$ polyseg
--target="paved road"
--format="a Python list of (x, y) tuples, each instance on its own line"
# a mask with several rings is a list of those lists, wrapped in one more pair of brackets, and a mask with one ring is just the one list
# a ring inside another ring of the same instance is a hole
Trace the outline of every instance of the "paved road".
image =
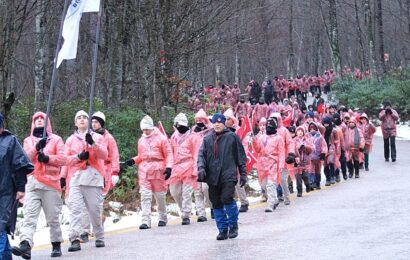
[[(334, 186), (313, 192), (301, 198), (293, 198), (290, 206), (280, 206), (274, 213), (265, 213), (263, 204), (253, 205), (249, 212), (240, 215), (239, 236), (236, 240), (215, 241), (217, 232), (213, 220), (206, 223), (194, 223), (189, 226), (181, 226), (179, 222), (171, 224), (165, 228), (154, 227), (146, 232), (133, 229), (106, 235), (106, 248), (95, 248), (93, 242), (83, 244), (81, 252), (67, 253), (68, 244), (64, 244), (63, 259), (165, 259), (393, 259), (410, 259), (410, 183), (409, 176), (410, 156), (409, 141), (398, 141), (398, 162), (385, 163), (382, 154), (382, 139), (376, 136), (374, 152), (371, 157), (370, 172), (363, 172), (360, 179), (351, 179)], [(33, 252), (32, 259), (49, 259), (50, 249)]]

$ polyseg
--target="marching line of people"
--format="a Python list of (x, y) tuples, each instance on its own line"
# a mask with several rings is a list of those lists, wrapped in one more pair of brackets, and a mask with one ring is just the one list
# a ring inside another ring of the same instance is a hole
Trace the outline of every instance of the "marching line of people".
[[(205, 207), (210, 207), (219, 232), (216, 239), (221, 240), (238, 237), (238, 213), (247, 211), (249, 203), (244, 188), (250, 168), (256, 168), (261, 188), (267, 199), (266, 212), (273, 212), (280, 204), (289, 205), (294, 181), (296, 185), (297, 196), (301, 198), (304, 184), (306, 192), (321, 189), (322, 182), (321, 177), (322, 167), (326, 178), (325, 185), (329, 186), (349, 178), (359, 178), (362, 163), (365, 170), (369, 171), (369, 160), (375, 128), (365, 113), (355, 112), (344, 107), (327, 106), (318, 92), (312, 105), (308, 106), (306, 111), (300, 111), (298, 101), (284, 100), (281, 104), (253, 113), (252, 119), (239, 108), (216, 113), (210, 118), (202, 108), (195, 115), (195, 125), (190, 128), (186, 114), (180, 113), (174, 119), (174, 132), (170, 139), (160, 131), (148, 115), (141, 120), (140, 127), (143, 133), (137, 144), (137, 155), (124, 163), (129, 167), (137, 166), (141, 199), (142, 221), (140, 229), (151, 229), (151, 216), (152, 196), (157, 202), (159, 218), (158, 227), (167, 226), (166, 195), (168, 189), (180, 208), (182, 225), (189, 225), (192, 208), (192, 198), (194, 194), (198, 223), (207, 221)], [(12, 253), (25, 259), (31, 259), (31, 250), (34, 244), (33, 238), (40, 210), (44, 210), (50, 230), (52, 248), (51, 257), (62, 256), (61, 248), (62, 236), (58, 219), (62, 206), (61, 193), (64, 188), (70, 215), (69, 239), (71, 243), (68, 252), (81, 250), (80, 242), (88, 240), (90, 222), (95, 236), (95, 247), (105, 247), (102, 207), (104, 196), (119, 180), (119, 152), (114, 138), (105, 128), (105, 114), (97, 111), (90, 119), (87, 113), (81, 110), (74, 117), (75, 131), (65, 142), (52, 132), (51, 122), (45, 123), (46, 115), (40, 111), (33, 115), (30, 136), (24, 140), (24, 149), (19, 149), (18, 142), (7, 130), (2, 129), (2, 116), (0, 115), (0, 142), (12, 142), (1, 147), (14, 147), (14, 155), (7, 155), (10, 150), (0, 152), (11, 162), (5, 168), (15, 182), (11, 186), (2, 175), (1, 189), (9, 189), (10, 198), (4, 208), (11, 212), (16, 207), (13, 196), (20, 200), (24, 199), (24, 217), (19, 246), (11, 248), (7, 241), (3, 244), (4, 234), (13, 230), (9, 226), (10, 214), (1, 213), (1, 255)], [(386, 161), (396, 161), (395, 137), (398, 115), (389, 102), (385, 102), (385, 106), (379, 115), (382, 125)], [(240, 199), (241, 208), (236, 207), (235, 192)], [(248, 158), (250, 153), (256, 158), (254, 162)], [(92, 120), (92, 129), (89, 129), (89, 120)], [(289, 110), (292, 115), (289, 121)]]

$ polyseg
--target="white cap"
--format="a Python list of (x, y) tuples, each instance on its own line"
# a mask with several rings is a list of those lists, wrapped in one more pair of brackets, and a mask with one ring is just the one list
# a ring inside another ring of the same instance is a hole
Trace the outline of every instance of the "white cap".
[(81, 110), (76, 113), (74, 121), (76, 121), (76, 119), (80, 116), (87, 116), (85, 117), (89, 118), (89, 115), (83, 110)]
[(174, 122), (174, 124), (178, 123), (179, 125), (188, 127), (188, 120), (185, 114), (184, 113), (180, 113), (175, 117)]
[(95, 112), (92, 116), (92, 117), (96, 117), (101, 118), (105, 123), (106, 119), (106, 118), (103, 112), (99, 111)]
[(152, 118), (149, 116), (147, 115), (141, 120), (140, 125), (141, 130), (148, 129), (148, 130), (150, 129), (154, 129), (154, 124)]

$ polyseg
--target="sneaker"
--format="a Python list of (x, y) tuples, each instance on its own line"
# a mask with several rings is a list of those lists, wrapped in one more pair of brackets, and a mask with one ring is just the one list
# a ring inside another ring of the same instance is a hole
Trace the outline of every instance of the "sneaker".
[(275, 203), (273, 207), (273, 211), (274, 210), (279, 206), (279, 202), (277, 203)]
[(389, 161), (388, 157), (386, 160), (385, 158), (385, 162), (389, 162)]
[(331, 185), (331, 181), (330, 180), (326, 180), (325, 186), (330, 186)]
[(317, 184), (316, 187), (317, 190), (321, 190), (321, 188), (320, 184)]
[(28, 241), (27, 240), (23, 240), (19, 245), (17, 248), (17, 246), (13, 246), (12, 249), (12, 253), (17, 256), (21, 256), (24, 259), (31, 259), (31, 247)]
[(166, 226), (166, 222), (164, 221), (159, 221), (158, 223), (158, 227), (165, 227)]
[(89, 242), (89, 240), (88, 233), (82, 233), (80, 236), (80, 241), (81, 243), (85, 243)]
[(141, 224), (139, 227), (139, 229), (143, 230), (146, 229), (150, 229), (150, 227), (146, 224)]
[(269, 207), (268, 206), (265, 210), (265, 212), (269, 212), (267, 213), (273, 212), (273, 209)]
[(62, 256), (61, 247), (61, 242), (52, 242), (52, 248), (51, 257), (58, 257)]
[(369, 166), (365, 167), (365, 171), (369, 171), (369, 167), (367, 167)]
[(392, 162), (395, 162), (396, 160), (397, 159), (392, 159)]
[(189, 225), (190, 223), (190, 219), (188, 218), (183, 218), (182, 221), (182, 223), (180, 224), (185, 225)]
[(306, 193), (308, 193), (312, 190), (310, 186), (307, 186), (306, 189)]
[(105, 247), (105, 242), (103, 240), (97, 239), (95, 242), (95, 246), (98, 248)]
[(199, 216), (201, 217), (198, 217), (197, 222), (206, 222), (207, 220), (207, 218), (203, 216)]
[(341, 181), (340, 176), (341, 175), (337, 175), (336, 178), (336, 182), (339, 183)]
[(248, 205), (246, 204), (243, 205), (242, 204), (239, 210), (239, 212), (247, 212), (248, 210)]
[(228, 238), (232, 239), (237, 237), (238, 235), (238, 227), (239, 226), (235, 225), (234, 226), (230, 228), (228, 234)]
[(284, 200), (283, 196), (279, 196), (278, 198), (279, 202), (283, 202)]
[(335, 178), (331, 178), (330, 182), (332, 185), (336, 183)]
[(284, 205), (290, 205), (290, 200), (288, 199), (284, 201)]
[(302, 197), (302, 193), (300, 192), (298, 192), (297, 195), (297, 197)]
[(343, 174), (343, 179), (346, 180), (348, 179), (346, 178), (348, 178), (346, 174)]
[(224, 240), (228, 239), (228, 229), (226, 229), (224, 230), (218, 234), (216, 239), (219, 240)]
[(352, 178), (353, 177), (353, 173), (349, 173), (349, 178)]
[(73, 252), (81, 250), (80, 241), (81, 240), (75, 239), (77, 240), (73, 240), (71, 243), (71, 245), (68, 249), (68, 252)]
[(358, 179), (356, 178), (360, 178), (359, 174), (355, 174), (355, 178)]

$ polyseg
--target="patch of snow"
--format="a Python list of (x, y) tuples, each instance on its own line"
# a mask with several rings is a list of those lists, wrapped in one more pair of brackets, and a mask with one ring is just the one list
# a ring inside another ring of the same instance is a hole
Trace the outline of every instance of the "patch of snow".
[[(410, 140), (410, 128), (409, 124), (405, 123), (407, 124), (403, 124), (397, 125), (397, 135), (396, 140)], [(382, 133), (380, 125), (378, 128), (377, 126), (377, 132), (376, 130), (375, 136), (382, 136)]]

